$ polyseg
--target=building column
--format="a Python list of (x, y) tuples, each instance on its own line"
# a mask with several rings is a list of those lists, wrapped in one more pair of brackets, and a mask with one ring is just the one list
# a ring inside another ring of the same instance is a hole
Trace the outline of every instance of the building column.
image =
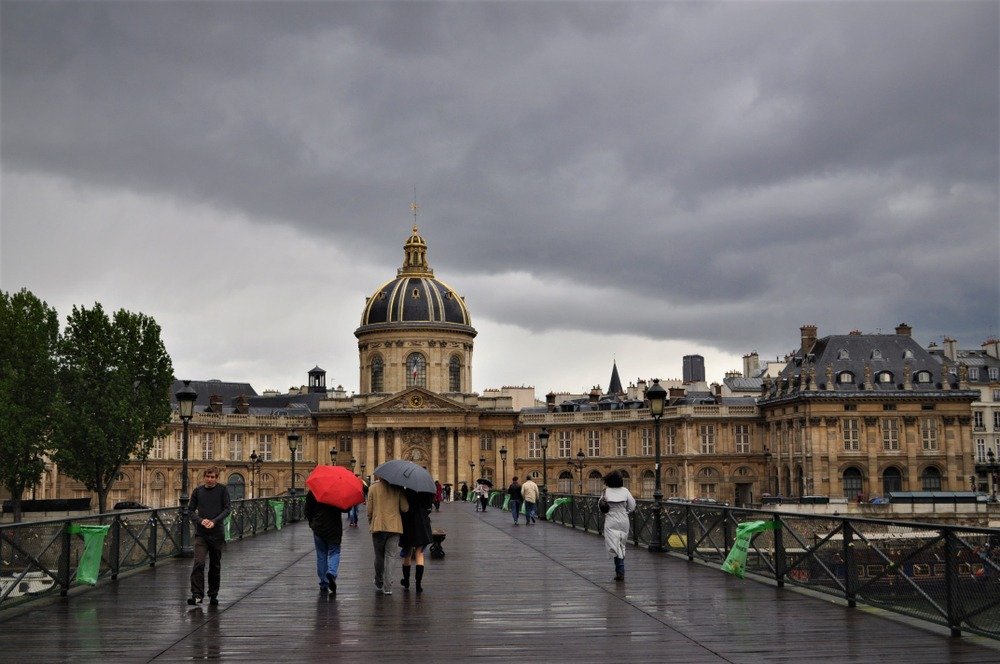
[(445, 429), (444, 433), (446, 444), (446, 462), (447, 466), (445, 475), (447, 482), (452, 482), (453, 496), (458, 487), (458, 478), (456, 474), (456, 455), (454, 433), (452, 429)]
[(393, 459), (400, 459), (402, 454), (402, 443), (401, 428), (394, 428), (393, 431)]
[(376, 432), (378, 439), (377, 450), (378, 448), (378, 455), (372, 470), (386, 460), (386, 439), (388, 430), (383, 428), (376, 430)]
[(367, 429), (364, 433), (366, 443), (365, 456), (362, 462), (366, 464), (366, 471), (369, 469), (374, 470), (377, 459), (375, 455), (375, 429)]
[(438, 479), (442, 476), (440, 469), (439, 436), (440, 429), (434, 426), (431, 430), (430, 446), (431, 444), (431, 473), (434, 479)]

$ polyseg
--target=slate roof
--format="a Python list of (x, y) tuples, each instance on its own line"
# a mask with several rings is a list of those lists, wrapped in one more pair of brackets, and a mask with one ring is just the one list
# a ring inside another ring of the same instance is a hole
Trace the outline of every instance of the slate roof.
[(613, 395), (620, 395), (626, 393), (622, 386), (617, 368), (616, 362), (613, 362), (613, 367), (608, 389), (606, 394)]
[[(189, 384), (197, 393), (195, 404), (196, 411), (200, 411), (204, 407), (208, 407), (212, 396), (221, 396), (224, 404), (229, 405), (239, 396), (256, 397), (257, 393), (249, 383), (243, 382), (228, 382), (217, 380), (205, 380), (201, 381), (193, 380)], [(178, 403), (175, 395), (183, 386), (183, 380), (174, 380), (170, 390), (170, 398), (172, 407), (176, 408)]]
[[(820, 393), (863, 396), (895, 394), (901, 396), (918, 394), (960, 397), (966, 397), (968, 391), (958, 392), (957, 376), (949, 376), (949, 391), (944, 390), (940, 382), (942, 378), (941, 364), (909, 335), (891, 334), (834, 335), (818, 339), (810, 350), (804, 354), (800, 347), (776, 380), (767, 383), (763, 401)], [(916, 376), (919, 371), (930, 372), (930, 382), (916, 382)], [(846, 371), (854, 375), (850, 382), (840, 382), (837, 376)], [(878, 375), (886, 371), (892, 378), (888, 381), (880, 381)], [(907, 366), (910, 374), (909, 389), (904, 387)]]

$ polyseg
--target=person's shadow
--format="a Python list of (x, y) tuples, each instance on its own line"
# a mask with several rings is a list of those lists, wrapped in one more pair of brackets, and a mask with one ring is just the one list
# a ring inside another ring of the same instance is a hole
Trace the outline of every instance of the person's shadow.
[(336, 594), (317, 594), (316, 609), (314, 619), (314, 633), (321, 645), (339, 645), (342, 641), (338, 601)]

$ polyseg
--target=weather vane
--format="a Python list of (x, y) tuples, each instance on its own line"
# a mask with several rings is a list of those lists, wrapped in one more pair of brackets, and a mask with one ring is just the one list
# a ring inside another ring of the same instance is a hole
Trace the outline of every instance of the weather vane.
[(409, 205), (414, 218), (414, 226), (416, 226), (418, 211), (419, 207), (416, 201), (416, 189), (414, 185), (413, 202)]

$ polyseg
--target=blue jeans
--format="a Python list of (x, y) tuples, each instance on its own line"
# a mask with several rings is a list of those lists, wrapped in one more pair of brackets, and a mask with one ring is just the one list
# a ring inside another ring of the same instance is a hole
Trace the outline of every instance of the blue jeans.
[(314, 533), (314, 543), (316, 551), (317, 573), (321, 587), (328, 587), (327, 572), (336, 577), (338, 573), (341, 551), (341, 546), (338, 544), (330, 544)]
[(520, 509), (521, 501), (511, 499), (509, 502), (509, 505), (513, 518), (514, 523), (517, 523)]
[(358, 505), (355, 505), (348, 510), (348, 516), (349, 524), (358, 525)]
[(525, 510), (526, 522), (533, 521), (537, 521), (537, 504), (534, 502), (525, 502)]

